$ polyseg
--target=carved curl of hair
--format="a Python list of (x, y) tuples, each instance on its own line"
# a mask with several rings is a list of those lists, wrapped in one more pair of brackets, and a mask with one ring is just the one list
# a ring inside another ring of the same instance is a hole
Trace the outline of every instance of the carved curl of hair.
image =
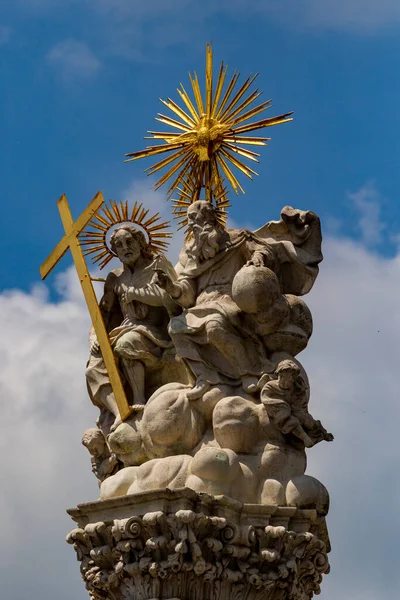
[(115, 241), (116, 235), (119, 231), (124, 230), (129, 232), (139, 243), (141, 251), (142, 258), (154, 258), (154, 253), (147, 242), (145, 236), (142, 231), (129, 224), (123, 224), (117, 228), (113, 231), (110, 237), (109, 243), (112, 250), (114, 254), (117, 254), (115, 248)]
[(279, 363), (275, 371), (276, 376), (277, 375), (284, 371), (290, 371), (294, 372), (297, 376), (300, 374), (300, 369), (298, 365), (293, 361), (289, 359), (285, 359)]

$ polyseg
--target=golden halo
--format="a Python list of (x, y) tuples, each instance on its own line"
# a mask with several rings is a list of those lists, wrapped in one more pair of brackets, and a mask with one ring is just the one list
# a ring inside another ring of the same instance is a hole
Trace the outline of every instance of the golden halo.
[(235, 90), (240, 73), (234, 72), (229, 84), (225, 87), (227, 68), (221, 63), (215, 88), (213, 92), (213, 67), (211, 43), (206, 45), (205, 97), (203, 100), (197, 75), (189, 75), (194, 97), (193, 102), (183, 85), (177, 91), (185, 106), (185, 110), (170, 99), (161, 101), (174, 115), (175, 119), (160, 113), (155, 119), (179, 131), (149, 131), (151, 137), (146, 139), (158, 140), (164, 143), (148, 147), (144, 150), (127, 154), (126, 162), (162, 154), (169, 153), (167, 157), (145, 170), (150, 175), (167, 168), (155, 185), (156, 190), (167, 182), (171, 182), (167, 192), (167, 197), (171, 197), (176, 189), (181, 192), (187, 182), (192, 191), (194, 200), (200, 199), (201, 188), (205, 189), (206, 200), (212, 200), (215, 192), (219, 193), (224, 186), (224, 176), (236, 194), (244, 191), (232, 169), (235, 168), (250, 179), (257, 173), (243, 162), (243, 158), (257, 163), (259, 154), (242, 146), (264, 146), (270, 138), (248, 136), (250, 132), (290, 121), (291, 112), (253, 122), (254, 117), (271, 107), (271, 99), (254, 106), (254, 102), (262, 95), (258, 88), (252, 91), (250, 89), (257, 76), (249, 76), (241, 86)]
[[(179, 197), (172, 200), (173, 206), (173, 213), (174, 217), (178, 222), (178, 231), (183, 228), (187, 227), (187, 213), (188, 209), (192, 203), (199, 199), (196, 193), (196, 185), (194, 181), (187, 178), (182, 182), (182, 186), (176, 190), (179, 192)], [(228, 211), (227, 209), (231, 206), (226, 194), (226, 187), (223, 186), (223, 180), (216, 185), (219, 185), (212, 188), (212, 200), (208, 200), (215, 206), (217, 222), (224, 228), (226, 225)], [(188, 234), (188, 230), (186, 229), (185, 233)]]
[(85, 256), (90, 255), (93, 263), (99, 263), (100, 269), (104, 268), (116, 255), (109, 246), (107, 242), (107, 235), (110, 230), (118, 224), (127, 223), (131, 223), (138, 226), (145, 232), (149, 246), (156, 254), (165, 251), (169, 243), (167, 239), (172, 237), (172, 233), (166, 230), (170, 227), (170, 221), (162, 221), (158, 212), (152, 216), (148, 217), (149, 209), (145, 209), (142, 203), (135, 202), (134, 207), (129, 215), (128, 201), (115, 202), (111, 200), (109, 206), (103, 207), (99, 213), (90, 221), (88, 225), (91, 229), (85, 229), (80, 235), (80, 242), (81, 246), (85, 246), (83, 253)]

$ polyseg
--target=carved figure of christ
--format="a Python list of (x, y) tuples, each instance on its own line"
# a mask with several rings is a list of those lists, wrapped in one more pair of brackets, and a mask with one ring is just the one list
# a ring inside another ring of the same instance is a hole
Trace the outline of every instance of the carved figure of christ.
[(121, 418), (124, 422), (130, 415), (132, 410), (127, 401), (125, 393), (115, 358), (96, 297), (92, 282), (78, 238), (79, 235), (95, 215), (104, 202), (103, 194), (99, 191), (74, 223), (66, 196), (62, 195), (57, 202), (58, 208), (65, 232), (64, 236), (41, 266), (40, 273), (43, 281), (69, 249), (71, 253), (91, 318), (107, 371)]

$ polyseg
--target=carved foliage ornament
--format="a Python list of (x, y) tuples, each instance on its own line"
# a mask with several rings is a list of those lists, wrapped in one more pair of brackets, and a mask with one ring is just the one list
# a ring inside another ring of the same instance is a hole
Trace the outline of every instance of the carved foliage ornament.
[(217, 600), (229, 599), (278, 600), (285, 598), (296, 600), (308, 599), (319, 592), (322, 575), (330, 571), (325, 545), (317, 536), (309, 532), (297, 533), (280, 526), (259, 527), (229, 523), (226, 518), (195, 513), (191, 510), (179, 510), (169, 514), (159, 511), (106, 523), (98, 522), (72, 531), (66, 540), (75, 547), (81, 566), (81, 573), (92, 600), (141, 600), (162, 598), (188, 600), (204, 599)]

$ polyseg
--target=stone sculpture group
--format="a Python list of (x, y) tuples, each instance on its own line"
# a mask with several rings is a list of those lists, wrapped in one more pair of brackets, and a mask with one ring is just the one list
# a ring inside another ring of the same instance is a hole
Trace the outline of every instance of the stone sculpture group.
[(134, 412), (126, 422), (121, 421), (96, 338), (91, 334), (91, 353), (86, 372), (89, 395), (100, 411), (97, 427), (84, 433), (83, 442), (91, 454), (93, 470), (100, 483), (100, 499), (105, 499), (164, 488), (175, 489), (186, 487), (200, 493), (223, 495), (245, 503), (313, 508), (325, 515), (328, 505), (328, 494), (322, 483), (306, 474), (306, 449), (323, 440), (329, 441), (334, 438), (308, 411), (310, 390), (306, 372), (296, 357), (307, 345), (312, 332), (312, 315), (301, 297), (312, 289), (322, 259), (320, 222), (315, 213), (284, 207), (280, 220), (269, 222), (256, 232), (225, 228), (218, 222), (214, 206), (209, 201), (195, 201), (187, 212), (189, 232), (175, 268), (166, 258), (151, 251), (143, 234), (129, 223), (114, 229), (110, 243), (123, 266), (107, 275), (100, 307)]

